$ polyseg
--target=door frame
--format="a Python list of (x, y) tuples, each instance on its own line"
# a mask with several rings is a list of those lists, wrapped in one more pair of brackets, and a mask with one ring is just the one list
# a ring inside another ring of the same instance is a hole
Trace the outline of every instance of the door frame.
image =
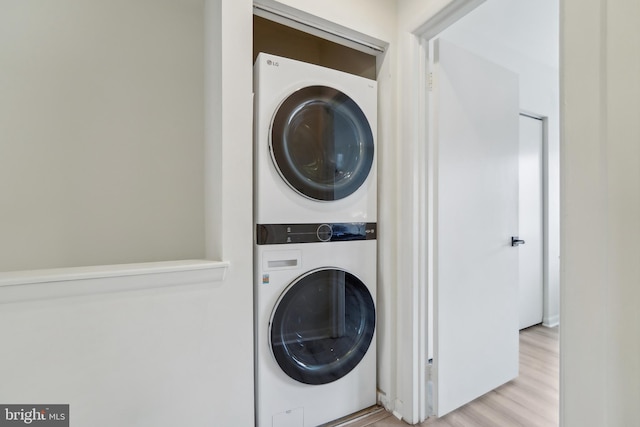
[[(432, 117), (427, 94), (429, 87), (429, 41), (487, 0), (453, 0), (437, 13), (409, 32), (400, 47), (400, 55), (407, 59), (406, 65), (400, 72), (400, 94), (404, 100), (401, 105), (402, 112), (398, 119), (403, 147), (398, 161), (402, 166), (399, 173), (399, 205), (405, 207), (398, 213), (403, 230), (411, 230), (408, 237), (399, 243), (398, 283), (407, 283), (411, 286), (398, 286), (397, 303), (398, 331), (406, 331), (401, 340), (406, 350), (398, 352), (398, 399), (394, 412), (410, 423), (422, 422), (433, 413), (431, 390), (429, 383), (431, 379), (431, 367), (428, 362), (430, 333), (428, 307), (433, 303), (429, 293), (433, 283), (432, 270), (434, 253), (432, 237), (434, 204), (432, 187), (434, 170), (429, 121), (423, 117)], [(543, 239), (548, 243), (548, 118), (531, 112), (520, 112), (544, 120), (543, 168), (543, 187), (544, 192), (543, 209)], [(548, 249), (545, 242), (543, 254), (543, 292), (545, 296), (543, 306), (545, 320), (547, 315), (548, 294)]]
[(433, 413), (429, 390), (431, 371), (428, 359), (429, 324), (428, 320), (429, 294), (433, 268), (433, 211), (432, 188), (434, 169), (432, 151), (429, 135), (430, 126), (424, 118), (431, 115), (428, 101), (429, 41), (486, 0), (454, 0), (437, 13), (409, 32), (401, 49), (401, 62), (405, 65), (400, 72), (401, 89), (402, 109), (407, 114), (402, 114), (398, 124), (402, 133), (403, 148), (400, 153), (399, 195), (400, 205), (404, 207), (399, 213), (400, 224), (411, 233), (403, 233), (406, 239), (399, 241), (398, 283), (409, 284), (405, 286), (398, 286), (397, 303), (398, 331), (404, 331), (400, 341), (402, 345), (397, 355), (398, 377), (398, 396), (394, 412), (412, 425), (423, 421)]
[(398, 283), (405, 283), (409, 286), (398, 286), (397, 303), (397, 331), (407, 331), (401, 338), (404, 349), (397, 354), (398, 396), (394, 412), (411, 424), (422, 422), (433, 413), (432, 397), (429, 388), (432, 373), (428, 363), (429, 329), (428, 307), (431, 302), (429, 291), (433, 278), (433, 190), (432, 186), (434, 170), (429, 121), (423, 118), (432, 116), (428, 101), (429, 41), (486, 0), (454, 0), (436, 14), (408, 33), (401, 54), (408, 60), (401, 73), (401, 94), (404, 101), (401, 107), (407, 113), (400, 116), (398, 124), (404, 135), (399, 140), (405, 142), (398, 161), (401, 165), (399, 176), (399, 206), (404, 206), (398, 215), (403, 228), (410, 231), (404, 240), (399, 242)]
[(549, 297), (549, 243), (550, 239), (549, 220), (549, 122), (549, 117), (529, 111), (521, 109), (519, 115), (542, 121), (541, 159), (542, 163), (541, 167), (542, 181), (542, 210), (541, 214), (542, 224), (542, 284), (543, 290), (542, 324), (546, 325), (549, 317), (548, 313)]

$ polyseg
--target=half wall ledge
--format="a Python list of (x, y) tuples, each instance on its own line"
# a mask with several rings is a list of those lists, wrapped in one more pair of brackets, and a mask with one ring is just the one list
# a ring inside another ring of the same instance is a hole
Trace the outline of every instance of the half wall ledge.
[(147, 289), (204, 284), (216, 287), (223, 283), (230, 263), (226, 261), (192, 260), (170, 261), (67, 268), (5, 272), (0, 273), (0, 304), (37, 300), (43, 300)]

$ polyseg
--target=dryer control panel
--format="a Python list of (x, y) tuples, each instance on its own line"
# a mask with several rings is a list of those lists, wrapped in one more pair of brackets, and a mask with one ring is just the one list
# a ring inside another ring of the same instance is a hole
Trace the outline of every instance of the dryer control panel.
[(330, 242), (364, 240), (375, 240), (377, 236), (377, 223), (368, 223), (359, 222), (355, 223), (287, 224), (258, 224), (256, 230), (256, 241), (257, 245), (274, 244), (305, 243)]

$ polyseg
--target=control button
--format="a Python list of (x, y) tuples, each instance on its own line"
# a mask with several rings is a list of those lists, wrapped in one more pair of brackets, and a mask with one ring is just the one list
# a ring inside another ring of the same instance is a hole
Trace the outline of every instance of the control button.
[(330, 241), (333, 235), (333, 230), (330, 224), (321, 224), (317, 229), (317, 236), (320, 241), (326, 242)]

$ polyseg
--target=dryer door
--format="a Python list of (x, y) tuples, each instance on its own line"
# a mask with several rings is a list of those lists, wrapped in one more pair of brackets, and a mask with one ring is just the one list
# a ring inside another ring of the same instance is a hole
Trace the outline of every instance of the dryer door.
[(372, 297), (366, 286), (355, 276), (342, 270), (334, 269), (319, 269), (302, 276), (292, 283), (282, 295), (273, 311), (270, 328), (270, 342), (273, 355), (283, 371), (292, 378), (306, 384), (324, 384), (340, 379), (354, 369), (366, 354), (372, 340), (375, 328), (375, 309)]
[(270, 133), (270, 148), (274, 162), (281, 176), (295, 191), (309, 198), (324, 201), (338, 200), (348, 196), (357, 190), (365, 181), (372, 167), (374, 155), (374, 142), (372, 130), (366, 116), (357, 104), (347, 95), (335, 89), (324, 86), (309, 86), (296, 91), (284, 100), (275, 113)]

